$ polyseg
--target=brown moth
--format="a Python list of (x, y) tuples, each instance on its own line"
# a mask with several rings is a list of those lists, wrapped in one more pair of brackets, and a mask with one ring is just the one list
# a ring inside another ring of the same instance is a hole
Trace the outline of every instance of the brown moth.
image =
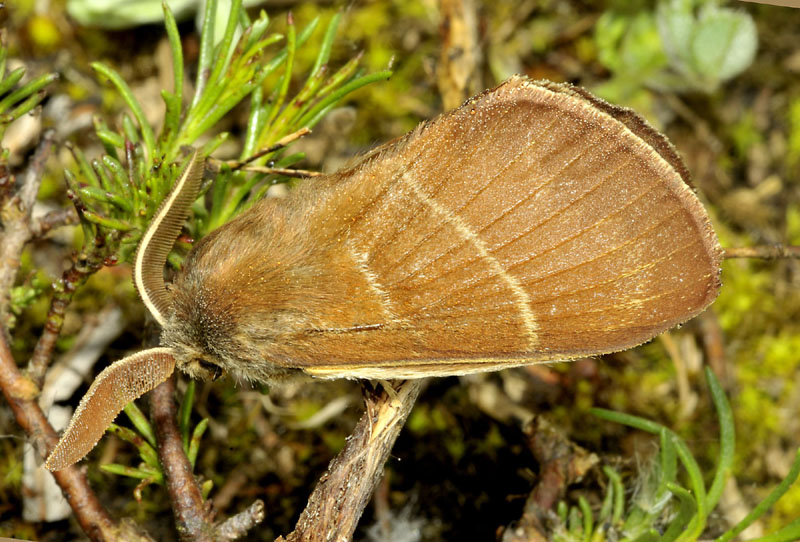
[(389, 379), (457, 375), (617, 351), (633, 347), (698, 314), (713, 301), (719, 291), (721, 250), (706, 213), (688, 183), (688, 172), (670, 143), (631, 110), (615, 107), (575, 87), (514, 77), (452, 111), (377, 149), (342, 171), (303, 182), (284, 199), (267, 198), (197, 243), (168, 291), (162, 276), (164, 262), (197, 193), (203, 166), (194, 156), (142, 240), (135, 260), (134, 279), (142, 299), (163, 328), (161, 346), (115, 362), (97, 377), (45, 466), (55, 471), (84, 457), (125, 404), (167, 378), (176, 366), (194, 377), (205, 378), (227, 373), (239, 379), (271, 383), (300, 373), (316, 377)]

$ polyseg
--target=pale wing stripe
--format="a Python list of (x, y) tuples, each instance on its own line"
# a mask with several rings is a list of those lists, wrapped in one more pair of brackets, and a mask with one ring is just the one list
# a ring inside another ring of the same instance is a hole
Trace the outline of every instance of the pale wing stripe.
[(368, 264), (368, 259), (366, 255), (356, 249), (353, 242), (347, 242), (346, 245), (359, 270), (362, 274), (373, 293), (381, 300), (381, 305), (383, 310), (384, 316), (390, 320), (396, 320), (396, 315), (394, 305), (388, 292), (384, 289), (379, 280), (377, 275), (372, 271)]
[(533, 349), (538, 343), (537, 334), (538, 327), (535, 316), (530, 306), (530, 297), (524, 289), (517, 278), (506, 272), (497, 259), (492, 256), (483, 242), (458, 215), (451, 214), (437, 202), (425, 194), (418, 185), (415, 179), (409, 175), (404, 175), (403, 178), (416, 196), (429, 207), (433, 212), (449, 222), (461, 236), (470, 239), (477, 250), (495, 272), (496, 276), (500, 277), (508, 286), (517, 302), (516, 305), (527, 333), (529, 348)]
[[(531, 147), (538, 142), (531, 138), (525, 146), (510, 160), (501, 168), (499, 168), (493, 175), (489, 177), (487, 182), (470, 196), (461, 206), (452, 212), (457, 215), (467, 207), (488, 188), (490, 187), (499, 176), (510, 168), (524, 154), (529, 151)], [(393, 263), (398, 267), (412, 255), (413, 255), (420, 246), (435, 236), (448, 222), (442, 221), (435, 228), (431, 228), (421, 239)], [(459, 248), (468, 241), (465, 237), (458, 245), (450, 247), (448, 251), (438, 256), (426, 264), (432, 264), (442, 257)], [(532, 195), (530, 195), (512, 206), (509, 211), (505, 211), (498, 219), (529, 199)], [(435, 197), (444, 185), (443, 182), (435, 186), (430, 197)], [(542, 131), (547, 132), (559, 121), (558, 116)], [(553, 178), (540, 185), (537, 191), (551, 183)], [(413, 273), (403, 278), (403, 280), (408, 279), (419, 271), (415, 270)], [(560, 149), (554, 149), (549, 154), (555, 154)], [(570, 166), (570, 161), (562, 170)], [(402, 280), (394, 283), (395, 284), (402, 282)]]
[[(481, 233), (525, 203), (537, 195), (545, 188), (550, 185), (559, 178), (562, 173), (588, 152), (589, 148), (585, 148), (571, 159), (558, 171), (551, 175), (549, 179), (537, 186), (535, 190), (515, 203), (494, 219), (489, 223), (480, 228), (477, 233)], [(413, 278), (426, 269), (444, 257), (461, 248), (467, 240), (462, 240), (461, 242), (451, 246), (443, 253), (432, 259), (427, 261), (421, 266), (415, 269), (411, 272), (390, 284), (389, 287), (396, 286)], [(491, 185), (487, 184), (464, 205), (454, 211), (454, 213), (459, 213), (464, 209), (484, 190)], [(412, 250), (416, 250), (426, 240), (433, 236), (429, 233), (425, 238), (414, 246)], [(547, 154), (550, 155), (555, 154), (560, 149), (556, 149)], [(473, 263), (478, 260), (469, 260), (467, 264)], [(538, 166), (535, 164), (531, 164), (531, 168)], [(443, 224), (440, 224), (437, 230), (441, 228)], [(402, 263), (402, 258), (398, 263)], [(410, 250), (407, 254), (411, 254)], [(538, 160), (541, 161), (542, 157)]]
[[(340, 231), (340, 233), (350, 229), (357, 222), (365, 217), (375, 206), (381, 200), (388, 194), (393, 186), (400, 181), (401, 177), (406, 173), (408, 167), (401, 167), (397, 173), (390, 179), (385, 182), (378, 192), (369, 202), (362, 206), (358, 214), (353, 217)], [(412, 157), (404, 161), (405, 164), (414, 164), (427, 149), (424, 146)], [(420, 137), (420, 133), (412, 135), (406, 135), (404, 144), (408, 145), (409, 140), (415, 137)], [(369, 162), (366, 166), (359, 169), (358, 173), (362, 174), (372, 166)]]
[[(545, 224), (583, 198), (595, 191), (611, 177), (617, 172), (615, 170), (585, 193), (575, 200), (571, 200), (560, 209), (541, 222), (526, 230), (526, 235), (538, 228), (541, 224)], [(450, 274), (463, 269), (471, 264), (479, 262), (481, 260), (474, 258), (464, 263), (462, 266), (455, 267), (434, 278), (440, 280)], [(497, 274), (492, 274), (470, 281), (462, 281), (457, 284), (460, 286), (476, 286), (488, 280), (495, 278)], [(590, 226), (581, 230), (570, 239), (577, 237), (592, 229), (618, 212), (619, 210), (605, 216)], [(431, 301), (421, 308), (427, 308), (437, 304), (462, 288), (456, 288), (448, 291), (443, 297)], [(518, 266), (546, 252), (531, 254), (527, 257), (509, 266), (508, 270)], [(518, 236), (513, 239), (496, 247), (492, 252), (502, 249), (508, 246), (513, 242), (520, 240), (524, 236)], [(628, 202), (626, 206), (633, 203), (641, 197), (641, 193), (640, 195)], [(429, 279), (421, 284), (425, 284), (430, 282), (434, 279)], [(393, 284), (388, 287), (396, 286)]]
[[(559, 209), (543, 220), (530, 226), (514, 237), (491, 249), (492, 252), (505, 248), (525, 237), (536, 229), (546, 224), (558, 216), (564, 211), (597, 190), (621, 169), (627, 166), (628, 160), (613, 171), (576, 199), (570, 200)], [(589, 151), (589, 148), (585, 148), (547, 181), (539, 186), (536, 190), (519, 201), (490, 222), (480, 228), (476, 233), (481, 234), (517, 208), (527, 202), (538, 194), (543, 189), (559, 178), (567, 168)], [(463, 245), (463, 241), (456, 246), (452, 247), (446, 252), (405, 276), (388, 286), (393, 287), (412, 278), (444, 256), (459, 248)], [(463, 266), (458, 266), (440, 275), (436, 279), (446, 276), (463, 268)], [(479, 259), (471, 259), (463, 264), (467, 266), (480, 261)], [(434, 279), (430, 279), (420, 284), (425, 284)]]
[[(372, 211), (379, 199), (381, 199), (389, 193), (389, 188), (400, 182), (403, 176), (407, 174), (408, 168), (405, 167), (400, 169), (390, 182), (381, 191), (377, 197), (373, 200), (356, 216), (348, 227), (352, 227), (358, 219), (363, 219), (368, 213)], [(370, 249), (370, 255), (365, 263), (368, 265), (372, 264), (376, 255), (382, 252), (385, 247), (392, 243), (398, 234), (401, 228), (397, 227), (391, 233)], [(422, 150), (417, 155), (416, 159), (422, 154)], [(418, 202), (419, 207), (422, 207), (422, 202)], [(365, 235), (371, 234), (366, 231)]]
[[(456, 292), (473, 288), (487, 281), (497, 277), (497, 274), (492, 274), (480, 278), (470, 282), (463, 281), (457, 284), (457, 288), (449, 290), (446, 295), (426, 303), (426, 305), (417, 308), (414, 310), (424, 310), (432, 308), (451, 296)], [(680, 208), (648, 229), (643, 231), (597, 258), (594, 260), (599, 260), (637, 240), (646, 235), (651, 231), (670, 220), (679, 213)], [(507, 267), (508, 270), (512, 269), (529, 261), (539, 255), (532, 255), (512, 264)], [(562, 270), (566, 271), (572, 268), (582, 266), (583, 262)], [(583, 230), (583, 232), (588, 231), (594, 227), (597, 223)], [(474, 299), (480, 299), (479, 295)]]
[[(369, 258), (366, 264), (372, 264), (376, 256), (382, 253), (383, 249), (393, 243), (403, 230), (401, 227), (396, 227), (391, 233), (381, 240), (381, 242), (371, 249)], [(493, 138), (485, 132), (482, 139), (478, 142), (483, 147), (473, 147), (473, 153), (478, 153), (483, 150), (487, 143), (493, 143)], [(443, 221), (438, 223), (436, 227), (430, 229), (425, 237), (427, 239), (440, 230), (447, 223)], [(407, 161), (406, 164), (417, 164), (419, 157), (428, 150), (423, 144), (420, 150), (413, 159)], [(444, 186), (445, 182), (441, 182), (434, 186), (432, 197), (435, 197), (439, 190)], [(413, 254), (413, 250), (404, 254), (401, 259), (393, 263), (395, 266), (400, 264), (408, 255)], [(410, 174), (409, 168), (402, 168), (397, 178)], [(436, 121), (430, 127), (437, 127)], [(367, 214), (363, 211), (361, 215)], [(415, 248), (422, 243), (418, 243)], [(422, 205), (421, 200), (418, 204)], [(464, 136), (465, 139), (469, 136)]]

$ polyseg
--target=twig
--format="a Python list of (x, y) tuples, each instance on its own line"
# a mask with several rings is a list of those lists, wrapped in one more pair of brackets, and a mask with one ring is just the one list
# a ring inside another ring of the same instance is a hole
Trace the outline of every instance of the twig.
[(688, 419), (692, 411), (697, 404), (696, 396), (694, 396), (689, 382), (689, 373), (686, 362), (674, 338), (668, 331), (658, 336), (658, 338), (665, 349), (675, 368), (677, 392), (678, 390), (679, 416), (683, 419)]
[(308, 170), (277, 168), (262, 166), (245, 166), (240, 169), (243, 171), (247, 171), (266, 174), (280, 175), (293, 178), (300, 178), (319, 177), (325, 175), (322, 173)]
[(264, 520), (264, 503), (258, 499), (246, 510), (217, 525), (213, 523), (214, 511), (210, 501), (205, 501), (200, 487), (194, 477), (191, 464), (185, 452), (181, 435), (176, 422), (177, 408), (173, 397), (175, 390), (174, 376), (154, 389), (150, 394), (151, 414), (153, 418), (158, 444), (158, 452), (164, 473), (167, 490), (171, 501), (177, 529), (182, 540), (197, 542), (205, 542), (231, 541), (244, 536), (251, 528)]
[(564, 498), (568, 486), (580, 480), (590, 468), (598, 462), (597, 456), (571, 442), (559, 429), (547, 422), (545, 418), (538, 416), (524, 427), (529, 446), (540, 467), (539, 480), (526, 501), (522, 517), (517, 521), (515, 526), (506, 530), (502, 538), (502, 542), (536, 542), (549, 540), (547, 533), (547, 518), (552, 514), (557, 503)]
[[(17, 422), (32, 441), (43, 458), (54, 447), (58, 439), (58, 435), (46, 419), (36, 400), (39, 391), (33, 381), (21, 374), (13, 358), (4, 335), (0, 333), (0, 387), (15, 416)], [(134, 535), (135, 530), (128, 526), (117, 524), (103, 507), (90, 487), (85, 472), (81, 469), (73, 466), (53, 473), (56, 481), (61, 488), (71, 507), (80, 526), (92, 541), (111, 541), (121, 539), (123, 530), (128, 530), (125, 540), (150, 540), (143, 534)]]
[(0, 260), (0, 322), (5, 322), (8, 309), (9, 295), (20, 265), (20, 256), (24, 246), (33, 236), (31, 221), (31, 213), (43, 178), (46, 162), (50, 155), (55, 135), (54, 130), (48, 130), (44, 134), (24, 175), (22, 185), (17, 194), (3, 201), (0, 210), (0, 222), (2, 226), (0, 233), (0, 246), (3, 254)]
[(91, 255), (79, 254), (69, 269), (64, 272), (61, 279), (54, 284), (54, 291), (44, 328), (35, 347), (28, 366), (28, 373), (37, 385), (41, 386), (47, 369), (52, 359), (53, 351), (63, 325), (65, 312), (73, 297), (75, 292), (90, 276), (104, 265), (104, 254), (102, 246), (97, 246)]
[(706, 362), (714, 372), (726, 390), (730, 392), (731, 381), (729, 374), (727, 358), (725, 351), (724, 337), (721, 325), (713, 306), (706, 310), (698, 317), (701, 341), (704, 349)]
[(259, 158), (282, 149), (291, 143), (312, 132), (308, 127), (304, 127), (296, 131), (283, 137), (270, 147), (261, 150), (239, 163), (241, 165), (233, 167), (234, 169), (253, 162)]
[(293, 532), (285, 537), (279, 537), (275, 542), (350, 541), (363, 511), (381, 477), (384, 464), (398, 435), (420, 392), (424, 381), (418, 380), (409, 380), (383, 385), (388, 388), (380, 392), (369, 392), (366, 396), (366, 410), (343, 449), (333, 460), (315, 488)]
[(42, 237), (50, 231), (62, 226), (69, 225), (78, 224), (79, 220), (74, 207), (68, 207), (49, 212), (31, 225), (32, 233), (34, 237)]
[(724, 259), (743, 258), (755, 258), (771, 260), (775, 259), (800, 258), (800, 246), (772, 245), (763, 245), (759, 246), (724, 248)]
[(224, 161), (212, 158), (207, 158), (207, 165), (208, 169), (214, 172), (219, 172), (221, 165), (225, 164), (232, 170), (238, 170), (260, 158), (267, 155), (282, 149), (294, 141), (312, 132), (309, 128), (305, 127), (297, 131), (287, 135), (271, 146), (260, 150), (242, 161), (236, 160)]
[(260, 500), (256, 500), (249, 508), (230, 518), (217, 527), (216, 532), (216, 541), (232, 541), (243, 536), (251, 529), (263, 521), (265, 516), (264, 502)]
[(212, 542), (214, 538), (213, 520), (211, 508), (204, 501), (201, 490), (192, 473), (192, 467), (184, 449), (180, 432), (176, 422), (177, 407), (173, 399), (175, 387), (173, 376), (150, 392), (151, 415), (154, 423), (158, 444), (158, 453), (163, 469), (167, 491), (169, 495), (178, 532), (181, 539), (202, 542)]
[(480, 80), (480, 67), (482, 63), (482, 50), (478, 43), (478, 18), (475, 3), (471, 0), (442, 0), (440, 4), (441, 20), (439, 27), (441, 47), (437, 69), (437, 86), (442, 97), (444, 109), (449, 110), (459, 106), (467, 97), (476, 94), (483, 86)]

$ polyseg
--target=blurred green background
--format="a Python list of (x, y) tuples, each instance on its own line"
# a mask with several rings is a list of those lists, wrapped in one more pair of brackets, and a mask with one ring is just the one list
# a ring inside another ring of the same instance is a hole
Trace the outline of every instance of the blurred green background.
[[(535, 413), (544, 414), (573, 440), (622, 472), (629, 491), (634, 491), (639, 470), (655, 454), (658, 439), (595, 419), (587, 409), (600, 406), (648, 417), (673, 429), (686, 439), (703, 467), (713, 467), (719, 430), (702, 375), (703, 363), (712, 364), (731, 399), (737, 428), (736, 483), (725, 495), (718, 520), (725, 524), (737, 503), (750, 508), (785, 476), (800, 442), (800, 264), (795, 260), (731, 260), (724, 263), (722, 293), (712, 308), (694, 321), (638, 349), (598, 359), (430, 382), (390, 457), (381, 498), (394, 519), (420, 529), (424, 540), (495, 540), (499, 529), (517, 520), (538, 472), (521, 427)], [(633, 107), (669, 136), (687, 163), (724, 247), (800, 243), (800, 10), (747, 3), (659, 2), (496, 1), (475, 3), (479, 88), (489, 88), (513, 73), (580, 84), (612, 102)], [(259, 498), (266, 502), (267, 520), (247, 539), (268, 540), (290, 531), (315, 481), (341, 446), (362, 410), (357, 382), (318, 383), (266, 391), (238, 387), (227, 379), (198, 385), (195, 416), (211, 419), (199, 453), (197, 473), (215, 482), (211, 496), (224, 518)], [(115, 123), (124, 104), (110, 88), (97, 80), (88, 63), (100, 60), (114, 67), (130, 83), (152, 123), (159, 123), (160, 90), (171, 85), (164, 58), (168, 53), (159, 2), (100, 3), (20, 0), (1, 10), (10, 57), (34, 75), (54, 71), (62, 77), (50, 90), (41, 122), (22, 119), (5, 135), (12, 165), (23, 162), (42, 126), (74, 121), (68, 138), (91, 156), (103, 150), (91, 133), (91, 114)], [(292, 150), (306, 152), (303, 168), (331, 171), (372, 146), (402, 134), (442, 111), (436, 73), (440, 51), (440, 6), (436, 1), (308, 2), (263, 2), (277, 32), (284, 28), (288, 8), (300, 27), (313, 18), (344, 14), (329, 64), (336, 69), (363, 51), (362, 65), (372, 73), (391, 67), (392, 77), (359, 90)], [(86, 321), (112, 304), (121, 308), (127, 323), (100, 360), (107, 364), (141, 345), (143, 315), (125, 266), (104, 268), (90, 279), (69, 309), (58, 352), (68, 352)], [(174, 539), (164, 488), (149, 486), (138, 503), (131, 496), (137, 481), (101, 472), (93, 466), (99, 461), (125, 462), (131, 448), (110, 436), (90, 456), (90, 475), (105, 504), (116, 513), (133, 517), (161, 540)], [(20, 519), (23, 438), (0, 438), (0, 536), (56, 541), (80, 535), (74, 523), (26, 523)], [(29, 246), (20, 276), (31, 288), (46, 292), (77, 242), (66, 237), (58, 247)], [(48, 309), (46, 296), (32, 302), (21, 299), (12, 341), (19, 360), (28, 358)], [(67, 206), (62, 168), (75, 168), (70, 153), (59, 150), (39, 198), (57, 207)], [(767, 532), (800, 516), (800, 485), (791, 490), (760, 523)], [(198, 44), (191, 5), (180, 25), (187, 70), (196, 63)], [(219, 155), (229, 158), (240, 144), (246, 112), (235, 110), (218, 126), (234, 135)], [(570, 493), (599, 501), (605, 478), (594, 471)], [(297, 54), (297, 85), (313, 62), (320, 31)], [(5, 405), (0, 403), (0, 434), (21, 435)], [(377, 511), (369, 506), (356, 539), (367, 539)]]

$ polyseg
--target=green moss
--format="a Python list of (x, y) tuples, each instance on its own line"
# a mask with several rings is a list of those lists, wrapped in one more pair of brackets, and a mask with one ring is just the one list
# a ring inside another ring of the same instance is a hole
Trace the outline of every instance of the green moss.
[(797, 372), (800, 361), (798, 354), (800, 350), (800, 335), (796, 326), (787, 326), (774, 337), (766, 336), (762, 337), (763, 358), (759, 372), (772, 378), (780, 378), (790, 385), (792, 376)]
[(800, 97), (795, 97), (791, 102), (788, 111), (789, 122), (788, 143), (788, 147), (786, 157), (787, 163), (792, 167), (797, 167), (800, 163)]
[(764, 138), (762, 132), (756, 124), (756, 117), (753, 111), (746, 110), (739, 117), (727, 130), (731, 137), (734, 149), (738, 157), (743, 159), (747, 158), (749, 150), (756, 145), (763, 143)]
[(432, 423), (430, 417), (430, 411), (426, 404), (417, 404), (410, 414), (404, 429), (409, 431), (418, 435), (422, 435), (431, 430)]
[(751, 324), (755, 320), (763, 320), (764, 314), (771, 314), (775, 309), (775, 302), (772, 290), (774, 279), (772, 271), (768, 269), (758, 269), (761, 265), (753, 262), (740, 260), (733, 260), (723, 263), (723, 287), (718, 298), (715, 303), (714, 308), (718, 315), (720, 323), (724, 331), (728, 333), (737, 333), (740, 328), (746, 324)]
[(745, 444), (751, 438), (763, 444), (769, 435), (779, 430), (781, 424), (773, 403), (774, 398), (771, 398), (762, 391), (751, 386), (745, 385), (735, 398), (733, 403), (735, 418), (743, 430)]
[(22, 456), (14, 452), (10, 446), (6, 445), (4, 455), (0, 463), (0, 472), (2, 472), (2, 487), (0, 490), (4, 493), (9, 490), (14, 491), (18, 491), (22, 484), (23, 468)]
[(57, 25), (50, 17), (41, 15), (34, 15), (28, 22), (27, 26), (30, 38), (34, 45), (39, 51), (48, 52), (55, 50), (62, 43), (62, 37)]

